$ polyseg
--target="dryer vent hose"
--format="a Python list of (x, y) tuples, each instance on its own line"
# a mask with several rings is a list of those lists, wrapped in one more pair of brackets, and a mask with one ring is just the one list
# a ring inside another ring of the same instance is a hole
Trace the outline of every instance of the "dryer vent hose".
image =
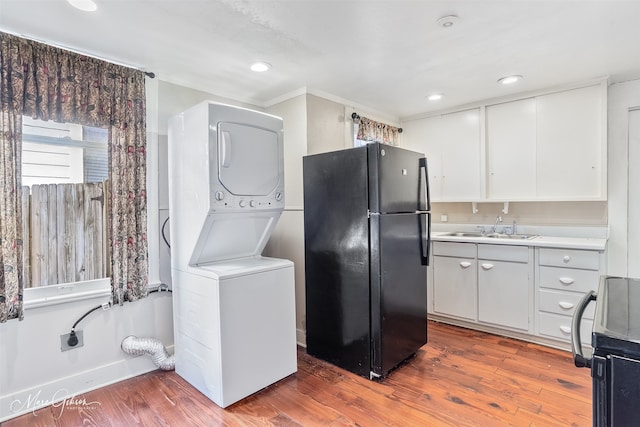
[(163, 370), (175, 370), (175, 361), (174, 356), (170, 356), (160, 340), (152, 338), (140, 338), (133, 336), (128, 336), (122, 341), (121, 346), (122, 349), (125, 353), (138, 356), (141, 355), (146, 355), (151, 356), (153, 363), (159, 368)]

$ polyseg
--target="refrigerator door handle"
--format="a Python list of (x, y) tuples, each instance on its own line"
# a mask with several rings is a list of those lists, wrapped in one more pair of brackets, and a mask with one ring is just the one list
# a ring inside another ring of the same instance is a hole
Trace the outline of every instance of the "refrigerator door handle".
[(419, 159), (419, 167), (423, 174), (419, 173), (418, 178), (420, 181), (419, 186), (421, 183), (421, 176), (424, 175), (424, 193), (426, 204), (426, 210), (429, 211), (431, 210), (430, 198), (429, 181), (428, 176), (427, 159), (428, 158), (424, 157)]
[(431, 217), (430, 213), (422, 213), (418, 216), (425, 216), (425, 225), (423, 226), (421, 217), (419, 220), (420, 225), (421, 245), (421, 264), (425, 266), (429, 266), (430, 250), (430, 239), (431, 221)]
[(571, 329), (571, 340), (574, 363), (576, 367), (591, 367), (592, 359), (584, 357), (582, 349), (580, 334), (580, 326), (583, 314), (586, 308), (591, 301), (595, 301), (597, 299), (597, 295), (595, 291), (590, 291), (581, 299), (573, 315)]

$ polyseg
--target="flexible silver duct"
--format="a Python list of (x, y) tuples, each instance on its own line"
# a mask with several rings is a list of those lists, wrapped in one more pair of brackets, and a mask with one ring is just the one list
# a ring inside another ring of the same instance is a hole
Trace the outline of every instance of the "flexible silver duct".
[(151, 356), (153, 363), (159, 368), (163, 370), (175, 370), (175, 361), (174, 356), (168, 354), (166, 349), (160, 340), (152, 338), (140, 338), (133, 336), (128, 336), (122, 341), (121, 346), (122, 349), (125, 353), (138, 356), (141, 355), (147, 355)]

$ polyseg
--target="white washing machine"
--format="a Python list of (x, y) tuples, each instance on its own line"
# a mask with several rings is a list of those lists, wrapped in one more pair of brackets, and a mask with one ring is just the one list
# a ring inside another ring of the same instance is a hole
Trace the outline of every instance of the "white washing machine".
[(284, 207), (283, 140), (282, 119), (256, 111), (210, 102), (204, 102), (172, 118), (169, 127), (170, 214), (176, 372), (218, 405), (225, 407), (297, 371), (296, 353), (294, 267), (292, 261), (262, 257), (261, 254)]

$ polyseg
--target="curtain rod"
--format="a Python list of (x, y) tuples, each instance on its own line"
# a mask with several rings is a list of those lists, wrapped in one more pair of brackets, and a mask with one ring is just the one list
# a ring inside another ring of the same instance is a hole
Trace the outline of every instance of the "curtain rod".
[[(360, 119), (360, 115), (359, 115), (355, 112), (353, 112), (351, 116), (352, 120), (355, 122), (359, 121)], [(398, 129), (398, 133), (402, 133), (403, 131), (403, 129), (401, 128), (396, 128)]]
[(89, 53), (63, 45), (57, 44), (51, 42), (38, 39), (34, 37), (5, 30), (6, 29), (0, 29), (0, 33), (1, 32), (29, 40), (44, 44), (50, 46), (65, 50), (78, 54), (114, 64), (143, 72), (146, 76), (152, 79), (155, 78), (155, 73), (141, 69), (141, 68), (120, 62), (104, 58), (94, 54)]

